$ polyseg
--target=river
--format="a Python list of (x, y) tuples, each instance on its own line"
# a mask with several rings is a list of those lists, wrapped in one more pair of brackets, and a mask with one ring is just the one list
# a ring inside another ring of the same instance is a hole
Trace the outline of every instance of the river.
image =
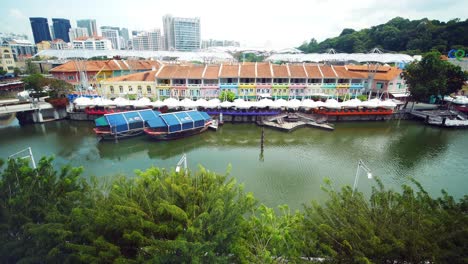
[[(253, 193), (258, 200), (270, 206), (288, 204), (291, 208), (298, 209), (313, 198), (321, 202), (326, 195), (320, 188), (325, 177), (329, 177), (337, 188), (343, 185), (353, 185), (358, 161), (362, 159), (375, 176), (379, 177), (387, 187), (397, 189), (411, 177), (419, 181), (430, 194), (438, 196), (442, 188), (458, 199), (466, 194), (467, 186), (466, 181), (468, 169), (468, 134), (466, 130), (451, 130), (425, 126), (421, 123), (412, 121), (337, 123), (333, 132), (309, 128), (302, 128), (290, 133), (286, 133), (265, 128), (265, 141), (263, 154), (260, 147), (261, 137), (261, 128), (253, 124), (226, 124), (216, 132), (209, 131), (197, 136), (169, 142), (157, 142), (144, 136), (113, 142), (99, 142), (93, 134), (91, 122), (68, 121), (67, 120), (20, 127), (15, 119), (12, 123), (0, 125), (0, 158), (7, 159), (9, 155), (30, 146), (37, 161), (42, 156), (54, 155), (57, 167), (69, 164), (73, 166), (84, 166), (84, 178), (93, 175), (103, 177), (119, 174), (133, 176), (136, 169), (145, 169), (151, 166), (173, 168), (184, 152), (187, 154), (189, 169), (196, 169), (199, 164), (210, 170), (223, 173), (232, 165), (230, 175), (245, 186), (245, 190)], [(376, 181), (367, 178), (364, 172), (360, 171), (358, 189), (368, 193)]]

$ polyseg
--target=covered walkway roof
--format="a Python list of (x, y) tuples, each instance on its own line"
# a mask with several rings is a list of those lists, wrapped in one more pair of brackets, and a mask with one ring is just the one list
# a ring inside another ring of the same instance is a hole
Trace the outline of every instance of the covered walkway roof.
[(332, 61), (347, 62), (351, 61), (362, 62), (368, 62), (391, 63), (407, 63), (411, 62), (415, 60), (412, 56), (405, 54), (381, 53), (316, 53), (309, 54), (274, 54), (265, 59), (268, 61), (276, 62), (274, 61), (293, 62), (319, 62)]
[(112, 57), (116, 56), (123, 57), (138, 57), (147, 59), (152, 58), (158, 60), (169, 60), (188, 61), (197, 61), (210, 63), (235, 61), (232, 55), (226, 52), (189, 52), (167, 51), (148, 51), (126, 50), (74, 50), (76, 49), (68, 50), (57, 50), (49, 49), (47, 50), (43, 50), (33, 56), (40, 56), (55, 57), (59, 59), (84, 58), (87, 59), (94, 57)]

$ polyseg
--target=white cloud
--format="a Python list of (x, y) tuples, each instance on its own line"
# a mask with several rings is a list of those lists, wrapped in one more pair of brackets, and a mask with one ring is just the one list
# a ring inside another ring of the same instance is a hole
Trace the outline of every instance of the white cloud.
[(11, 9), (9, 9), (9, 16), (15, 19), (21, 20), (23, 19), (27, 19), (27, 18), (19, 9), (13, 8)]

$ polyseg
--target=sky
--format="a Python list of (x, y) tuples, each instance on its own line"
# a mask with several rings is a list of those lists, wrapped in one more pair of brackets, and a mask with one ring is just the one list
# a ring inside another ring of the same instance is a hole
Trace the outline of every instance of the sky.
[(447, 21), (454, 18), (467, 19), (468, 1), (464, 0), (342, 0), (290, 0), (286, 1), (268, 0), (261, 1), (249, 0), (163, 0), (79, 0), (75, 1), (53, 0), (3, 0), (0, 9), (0, 32), (7, 32), (26, 34), (33, 43), (29, 17), (47, 17), (51, 25), (51, 18), (70, 18), (72, 27), (76, 27), (76, 19), (97, 19), (97, 26), (112, 26), (125, 27), (131, 30), (150, 30), (154, 28), (162, 28), (162, 15), (169, 14), (178, 17), (201, 17), (201, 39), (235, 40), (240, 42), (242, 46), (276, 49), (296, 47), (313, 38), (319, 41), (339, 35), (344, 28), (361, 29), (384, 23), (397, 16), (412, 19), (426, 18)]

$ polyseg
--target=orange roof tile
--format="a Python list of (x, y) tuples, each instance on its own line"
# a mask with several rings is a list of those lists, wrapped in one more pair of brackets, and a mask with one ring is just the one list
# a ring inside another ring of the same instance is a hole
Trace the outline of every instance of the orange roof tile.
[(122, 76), (106, 79), (105, 82), (113, 82), (132, 81), (152, 82), (156, 81), (155, 80), (155, 74), (157, 73), (156, 69), (155, 71), (149, 71), (136, 73)]
[(298, 78), (307, 78), (306, 71), (305, 73), (304, 66), (301, 64), (289, 64), (289, 68), (291, 75), (291, 77)]
[(257, 63), (257, 77), (260, 78), (271, 78), (272, 76), (271, 72), (270, 63)]
[(256, 76), (256, 70), (255, 63), (246, 63), (241, 65), (240, 76), (240, 77), (245, 78), (255, 78)]
[(320, 69), (323, 74), (323, 78), (336, 78), (335, 72), (333, 70), (330, 65), (319, 65)]
[(173, 73), (172, 76), (172, 78), (182, 79), (186, 79), (188, 77), (190, 70), (190, 66), (181, 66), (179, 65)]
[(321, 79), (322, 77), (321, 73), (317, 65), (306, 64), (305, 67), (306, 70), (308, 74), (309, 78), (316, 79)]
[(160, 70), (156, 77), (159, 79), (171, 79), (174, 73), (177, 69), (178, 65), (164, 65)]
[(192, 79), (201, 79), (202, 77), (203, 72), (205, 68), (205, 66), (203, 65), (194, 65), (190, 67), (189, 73), (187, 78)]
[(227, 77), (238, 77), (239, 75), (239, 65), (236, 64), (234, 65), (223, 64), (220, 75), (219, 76), (220, 78)]
[(94, 61), (69, 61), (65, 63), (50, 70), (50, 72), (54, 73), (67, 72), (77, 72), (81, 70), (85, 70), (89, 72), (105, 71), (128, 70), (153, 70), (153, 66), (156, 70), (161, 66), (157, 61), (141, 60), (112, 60)]
[(203, 76), (203, 79), (218, 79), (218, 75), (220, 67), (220, 65), (208, 65), (206, 68), (205, 72)]
[(273, 71), (273, 76), (276, 78), (289, 78), (289, 74), (287, 68), (288, 67), (284, 64), (282, 65), (272, 65)]
[(388, 81), (392, 80), (402, 73), (402, 70), (395, 67), (390, 67), (389, 71), (385, 72), (387, 73), (378, 72), (375, 74), (374, 79), (377, 80), (381, 80)]

